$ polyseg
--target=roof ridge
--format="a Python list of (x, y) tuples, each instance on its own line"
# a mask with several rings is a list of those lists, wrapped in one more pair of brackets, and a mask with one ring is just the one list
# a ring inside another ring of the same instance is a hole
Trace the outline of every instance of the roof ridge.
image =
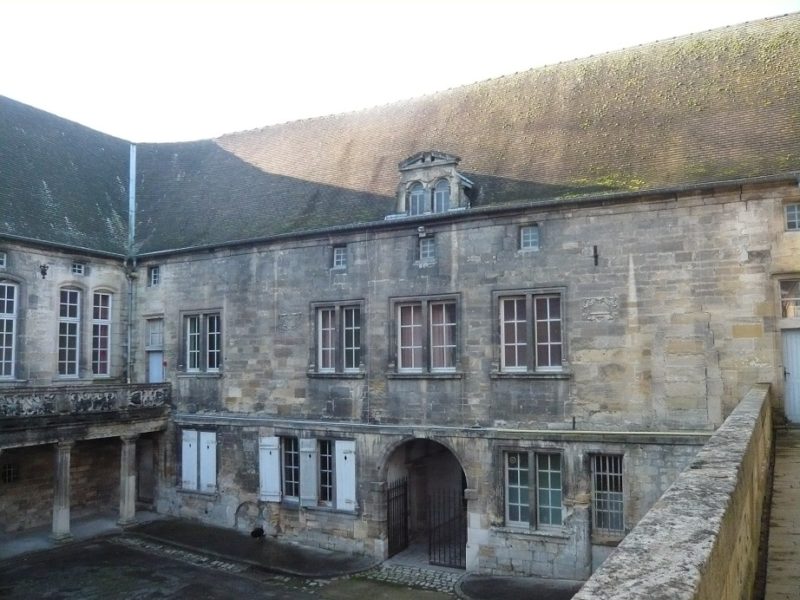
[(522, 70), (470, 82), (418, 95), (346, 111), (284, 121), (253, 128), (228, 132), (209, 139), (218, 140), (243, 134), (255, 133), (288, 125), (333, 119), (401, 105), (407, 103), (432, 98), (466, 89), (521, 76), (527, 74), (564, 65), (577, 64), (586, 61), (595, 60), (617, 54), (629, 53), (634, 50), (659, 46), (683, 40), (750, 26), (760, 24), (793, 16), (800, 17), (800, 11), (797, 11), (722, 26), (642, 43), (561, 61), (539, 65)]

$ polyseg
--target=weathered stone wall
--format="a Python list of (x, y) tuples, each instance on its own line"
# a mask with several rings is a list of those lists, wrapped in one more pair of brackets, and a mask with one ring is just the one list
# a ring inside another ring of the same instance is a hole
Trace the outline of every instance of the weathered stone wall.
[(751, 597), (756, 568), (773, 432), (769, 385), (756, 385), (742, 401), (677, 480), (576, 596), (574, 600), (623, 599), (674, 600), (691, 599), (725, 600)]
[[(127, 298), (128, 287), (121, 261), (53, 250), (43, 250), (30, 246), (3, 241), (0, 248), (7, 253), (7, 267), (0, 270), (0, 280), (8, 280), (18, 285), (19, 295), (16, 364), (16, 381), (0, 381), (0, 389), (16, 385), (51, 385), (65, 383), (96, 383), (124, 377), (127, 371), (126, 351), (128, 303)], [(58, 320), (60, 290), (63, 286), (81, 290), (81, 323), (79, 333), (79, 378), (59, 377), (57, 367)], [(97, 377), (92, 374), (92, 294), (96, 291), (112, 292), (112, 315), (109, 377)], [(72, 262), (84, 263), (84, 275), (76, 275), (71, 272)], [(40, 264), (48, 267), (45, 279), (40, 275)]]
[[(600, 452), (623, 455), (625, 527), (631, 529), (691, 460), (707, 438), (707, 434), (601, 434), (589, 431), (528, 431), (384, 426), (338, 423), (275, 421), (258, 417), (228, 418), (224, 424), (212, 415), (180, 415), (173, 442), (178, 443), (181, 426), (217, 430), (218, 493), (208, 494), (180, 491), (176, 483), (164, 487), (158, 511), (248, 530), (262, 525), (269, 534), (313, 544), (321, 547), (369, 554), (381, 559), (386, 557), (386, 485), (399, 477), (409, 475), (410, 534), (426, 535), (425, 515), (418, 510), (428, 491), (443, 486), (461, 490), (462, 467), (467, 485), (467, 569), (475, 572), (585, 579), (590, 575), (597, 541), (593, 540), (590, 525), (591, 455)], [(301, 507), (289, 502), (276, 503), (259, 501), (258, 437), (275, 435), (356, 440), (358, 509), (354, 514), (323, 507)], [(548, 530), (504, 526), (503, 452), (510, 449), (559, 452), (562, 456), (564, 487), (564, 526)], [(177, 447), (166, 461), (179, 465)]]
[[(230, 411), (277, 417), (398, 423), (536, 427), (569, 427), (574, 416), (580, 429), (710, 429), (720, 424), (746, 390), (759, 380), (777, 383), (775, 318), (778, 305), (769, 272), (773, 251), (790, 263), (783, 240), (783, 201), (800, 199), (798, 188), (753, 185), (625, 203), (521, 210), (517, 213), (426, 222), (426, 234), (436, 237), (437, 258), (433, 263), (416, 260), (417, 222), (403, 224), (402, 219), (370, 231), (168, 257), (141, 262), (136, 298), (136, 378), (144, 381), (146, 358), (143, 348), (144, 317), (164, 315), (167, 378), (175, 384), (180, 410), (189, 412)], [(517, 377), (498, 372), (497, 293), (541, 287), (564, 289), (565, 372), (552, 377)], [(448, 294), (458, 301), (458, 366), (455, 374), (406, 377), (395, 374), (393, 298)], [(347, 377), (315, 374), (313, 302), (347, 301), (362, 301), (364, 372)], [(221, 376), (181, 374), (182, 313), (196, 310), (220, 310), (223, 323), (224, 362)], [(518, 226), (534, 222), (540, 225), (540, 251), (517, 250)], [(332, 245), (347, 244), (347, 270), (329, 268)], [(150, 264), (161, 264), (162, 284), (148, 288), (143, 275)]]
[[(13, 464), (18, 466), (20, 480), (14, 483), (0, 483), (0, 528), (8, 533), (49, 524), (52, 518), (54, 479), (54, 446), (49, 444), (23, 448), (4, 450), (0, 457), (0, 465)], [(78, 442), (72, 447), (70, 468), (71, 514), (73, 518), (84, 516), (99, 512), (117, 511), (119, 506), (119, 473), (120, 443), (118, 438)]]

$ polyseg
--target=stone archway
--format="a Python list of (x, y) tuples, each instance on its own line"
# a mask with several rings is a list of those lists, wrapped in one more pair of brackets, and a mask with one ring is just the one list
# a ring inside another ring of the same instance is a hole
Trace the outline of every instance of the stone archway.
[(450, 449), (438, 442), (428, 439), (411, 439), (399, 445), (387, 458), (385, 469), (387, 488), (387, 537), (389, 542), (390, 556), (403, 550), (407, 546), (415, 547), (419, 553), (426, 548), (429, 563), (464, 568), (466, 543), (466, 513), (464, 503), (464, 491), (466, 487), (466, 477), (460, 462)]

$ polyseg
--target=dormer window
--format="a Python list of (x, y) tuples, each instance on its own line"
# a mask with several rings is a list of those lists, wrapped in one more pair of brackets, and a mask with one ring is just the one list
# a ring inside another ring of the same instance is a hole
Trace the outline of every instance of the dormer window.
[(413, 155), (399, 164), (400, 180), (398, 191), (396, 213), (386, 218), (399, 218), (403, 216), (418, 216), (430, 214), (438, 214), (469, 207), (471, 197), (468, 193), (473, 187), (473, 183), (456, 170), (461, 158), (438, 151), (424, 151)]
[(433, 212), (439, 213), (448, 211), (450, 202), (450, 183), (446, 180), (439, 180), (435, 185), (433, 197)]
[(410, 215), (420, 215), (430, 211), (427, 210), (427, 204), (425, 196), (425, 190), (422, 184), (417, 182), (411, 185), (408, 194), (408, 211)]

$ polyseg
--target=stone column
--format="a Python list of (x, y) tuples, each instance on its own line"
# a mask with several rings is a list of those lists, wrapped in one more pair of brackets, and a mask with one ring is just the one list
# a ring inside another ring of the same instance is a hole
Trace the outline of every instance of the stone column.
[(75, 442), (58, 442), (55, 448), (53, 517), (52, 530), (52, 537), (57, 541), (65, 541), (71, 539), (70, 524), (70, 476), (71, 448)]
[(120, 489), (119, 494), (120, 498), (119, 515), (118, 525), (129, 525), (135, 521), (136, 486), (137, 479), (136, 470), (136, 440), (139, 435), (126, 435), (121, 437), (120, 476)]

